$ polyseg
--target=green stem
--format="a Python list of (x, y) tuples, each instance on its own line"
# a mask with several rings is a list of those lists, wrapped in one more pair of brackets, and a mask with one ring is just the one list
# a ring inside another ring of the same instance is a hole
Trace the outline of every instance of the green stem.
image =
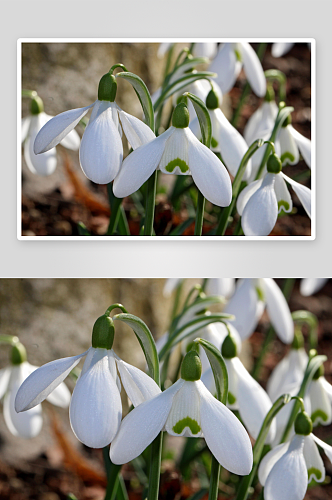
[(159, 487), (160, 477), (161, 455), (162, 447), (162, 431), (151, 444), (151, 457), (150, 461), (149, 482), (149, 486), (147, 500), (158, 500)]
[(202, 235), (203, 223), (204, 213), (205, 199), (201, 192), (199, 190), (198, 193), (197, 205), (196, 218), (194, 235), (196, 236), (200, 236)]
[(0, 336), (0, 343), (2, 344), (6, 344), (13, 345), (19, 342), (19, 338), (16, 336), (9, 335), (3, 334), (1, 335)]
[(33, 98), (37, 96), (37, 92), (33, 90), (22, 89), (22, 97), (28, 97)]
[(216, 231), (216, 236), (222, 236), (224, 235), (228, 225), (230, 215), (235, 205), (236, 199), (238, 195), (240, 189), (242, 178), (244, 174), (247, 164), (252, 155), (263, 145), (264, 141), (260, 139), (258, 139), (250, 146), (245, 154), (242, 159), (238, 170), (233, 182), (232, 189), (232, 200), (229, 206), (224, 208), (221, 212), (218, 224)]
[(119, 473), (121, 469), (121, 465), (117, 465), (112, 463), (109, 457), (109, 447), (103, 447), (103, 454), (106, 472), (107, 474), (107, 486), (105, 494), (104, 500), (113, 500), (115, 497), (119, 482)]
[(109, 199), (110, 206), (111, 210), (111, 214), (108, 229), (106, 235), (112, 236), (116, 230), (119, 220), (121, 212), (120, 208), (123, 199), (122, 198), (118, 198), (114, 196), (112, 188), (112, 183), (107, 184), (107, 188)]
[(303, 324), (307, 326), (309, 330), (309, 348), (314, 350), (317, 346), (318, 336), (318, 320), (316, 316), (308, 311), (303, 310), (299, 310), (292, 313), (292, 317), (295, 324), (299, 325), (302, 329)]
[(217, 500), (218, 496), (219, 483), (220, 469), (220, 465), (216, 458), (212, 455), (211, 473), (210, 480), (209, 495), (208, 500)]
[(157, 180), (157, 172), (155, 171), (148, 180), (147, 183), (146, 206), (145, 218), (144, 227), (144, 236), (152, 236), (153, 232), (154, 213), (155, 207), (155, 200)]

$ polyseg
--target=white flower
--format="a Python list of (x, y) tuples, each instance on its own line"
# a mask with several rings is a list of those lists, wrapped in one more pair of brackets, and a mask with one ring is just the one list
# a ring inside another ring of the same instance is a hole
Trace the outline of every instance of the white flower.
[(281, 172), (277, 174), (267, 173), (263, 178), (252, 182), (242, 190), (237, 200), (237, 211), (242, 218), (241, 223), (245, 236), (266, 236), (270, 234), (274, 227), (277, 221), (278, 215), (282, 210), (287, 213), (291, 212), (293, 205), (285, 180), (292, 186), (307, 213), (310, 218), (311, 214), (311, 190), (305, 186), (301, 185)]
[(277, 43), (273, 43), (272, 45), (271, 52), (273, 57), (277, 58), (281, 57), (291, 50), (294, 45), (294, 43), (290, 42), (279, 42)]
[(206, 286), (206, 291), (207, 295), (219, 295), (228, 298), (234, 293), (235, 289), (235, 278), (208, 278)]
[(281, 127), (278, 137), (278, 139), (280, 146), (280, 158), (284, 167), (286, 164), (294, 165), (298, 163), (300, 158), (299, 152), (301, 153), (306, 164), (311, 168), (311, 141), (298, 132), (294, 128), (290, 123), (285, 127)]
[(219, 206), (227, 206), (231, 203), (232, 191), (230, 177), (225, 167), (212, 151), (201, 143), (194, 135), (188, 127), (178, 128), (172, 125), (168, 130), (152, 141), (140, 147), (129, 155), (124, 161), (121, 169), (114, 181), (113, 190), (116, 197), (121, 198), (136, 192), (158, 167), (164, 174), (192, 175), (194, 181), (201, 193), (212, 203)]
[(324, 287), (328, 280), (328, 278), (303, 278), (300, 283), (300, 293), (304, 296), (309, 296), (314, 294)]
[[(249, 373), (244, 366), (239, 358), (235, 357), (228, 359), (223, 357), (227, 368), (229, 389), (227, 406), (233, 410), (239, 410), (242, 421), (254, 439), (257, 439), (261, 427), (266, 416), (272, 405), (270, 398), (265, 391)], [(202, 381), (212, 394), (216, 394), (215, 384), (212, 370), (210, 367), (202, 376)], [(274, 419), (270, 427), (266, 442), (271, 443), (275, 437), (276, 429), (276, 424)]]
[(53, 392), (79, 362), (82, 357), (86, 355), (83, 368), (72, 395), (70, 406), (70, 421), (72, 429), (77, 438), (86, 445), (93, 448), (100, 448), (110, 444), (117, 432), (122, 418), (122, 409), (120, 393), (120, 384), (117, 375), (118, 370), (121, 380), (127, 394), (135, 407), (144, 401), (159, 393), (160, 389), (154, 381), (148, 375), (118, 358), (112, 349), (106, 349), (90, 347), (85, 353), (76, 356), (59, 359), (46, 364), (31, 374), (20, 388), (16, 397), (15, 408), (18, 413), (35, 407)]
[(245, 41), (240, 43), (226, 43), (221, 45), (217, 54), (211, 64), (209, 70), (218, 73), (216, 80), (223, 93), (229, 92), (232, 88), (243, 66), (244, 71), (252, 89), (260, 97), (264, 97), (266, 90), (266, 81), (263, 69), (256, 53), (252, 47)]
[[(223, 113), (220, 108), (212, 109), (207, 108), (211, 119), (212, 131), (211, 149), (220, 153), (223, 160), (230, 173), (235, 177), (242, 159), (248, 148), (248, 144), (238, 131), (232, 126)], [(198, 139), (201, 139), (201, 132), (197, 116), (190, 124), (190, 128)], [(248, 161), (243, 178), (243, 180), (248, 180), (251, 173), (251, 160)]]
[(280, 339), (286, 343), (291, 343), (294, 335), (294, 327), (291, 315), (286, 299), (278, 286), (272, 278), (263, 278), (259, 279), (251, 278), (240, 279), (234, 294), (222, 312), (235, 315), (235, 320), (231, 322), (243, 340), (250, 336), (255, 329), (266, 307), (271, 323)]
[(282, 500), (286, 499), (301, 500), (304, 498), (307, 488), (309, 482), (313, 479), (318, 482), (324, 481), (325, 477), (325, 469), (316, 444), (323, 448), (330, 461), (332, 461), (332, 448), (312, 434), (306, 435), (295, 435), (290, 442), (284, 443), (279, 445), (266, 454), (259, 467), (258, 473), (259, 481), (264, 487), (264, 500)]
[[(21, 363), (13, 365), (4, 369), (0, 370), (0, 398), (4, 397), (3, 403), (4, 411), (4, 417), (7, 427), (13, 435), (25, 438), (32, 438), (38, 435), (41, 429), (43, 421), (42, 412), (42, 408), (40, 404), (24, 413), (20, 414), (16, 413), (14, 406), (15, 399), (18, 389), (26, 378), (38, 368), (25, 361)], [(57, 406), (65, 408), (69, 405), (70, 399), (70, 392), (64, 383), (61, 383), (52, 394), (47, 397), (48, 401)]]
[(34, 144), (34, 154), (46, 153), (64, 139), (88, 112), (92, 108), (92, 114), (83, 135), (80, 148), (80, 162), (83, 172), (89, 179), (98, 184), (106, 184), (112, 181), (120, 169), (123, 157), (122, 135), (120, 122), (124, 133), (133, 149), (152, 140), (155, 136), (151, 129), (140, 120), (125, 112), (114, 102), (103, 100), (97, 100), (92, 104), (83, 108), (75, 109), (61, 113), (47, 122), (37, 135)]
[[(40, 155), (35, 155), (33, 148), (34, 142), (37, 135), (41, 128), (54, 117), (47, 115), (43, 110), (37, 114), (32, 114), (26, 117), (22, 120), (21, 139), (24, 144), (24, 157), (27, 165), (31, 172), (43, 176), (51, 175), (54, 171), (57, 165), (56, 151), (54, 147)], [(78, 150), (80, 143), (80, 137), (74, 129), (68, 135), (60, 141), (61, 145), (72, 150)]]
[(170, 434), (174, 436), (204, 437), (209, 448), (220, 464), (231, 472), (241, 475), (248, 475), (252, 467), (252, 450), (250, 440), (243, 426), (231, 411), (211, 394), (200, 380), (188, 381), (180, 378), (175, 384), (162, 393), (131, 411), (123, 420), (118, 433), (112, 443), (110, 450), (110, 456), (113, 463), (122, 464), (127, 462), (140, 455), (162, 430), (166, 430)]
[(323, 425), (327, 425), (331, 424), (332, 420), (332, 387), (323, 376), (319, 376), (317, 380), (315, 378), (311, 381), (306, 394), (310, 401), (308, 412), (312, 421), (314, 427), (319, 424)]

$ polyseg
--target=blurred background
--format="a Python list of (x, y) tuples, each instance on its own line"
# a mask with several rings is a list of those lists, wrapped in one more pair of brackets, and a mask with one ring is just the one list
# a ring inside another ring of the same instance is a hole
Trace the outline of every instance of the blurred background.
[[(22, 88), (36, 91), (43, 100), (46, 114), (53, 115), (74, 108), (87, 106), (95, 101), (100, 78), (114, 64), (120, 62), (143, 79), (151, 94), (157, 90), (162, 82), (166, 59), (157, 56), (159, 43), (24, 43), (22, 47)], [(91, 235), (102, 235), (106, 232), (110, 214), (106, 186), (96, 185), (87, 179), (80, 168), (78, 153), (57, 146), (58, 165), (54, 173), (46, 178), (31, 173), (22, 158), (22, 236), (79, 236), (78, 222), (82, 222)], [(263, 70), (278, 68), (287, 76), (287, 105), (293, 106), (292, 122), (296, 129), (306, 137), (311, 138), (311, 56), (307, 44), (297, 43), (284, 57), (276, 58), (271, 55), (271, 44), (268, 44), (262, 61)], [(163, 174), (159, 181), (156, 202), (155, 227), (156, 235), (168, 235), (189, 218), (187, 203), (174, 206), (168, 197), (176, 176)], [(293, 192), (294, 214), (280, 217), (271, 235), (310, 235), (310, 221)], [(142, 114), (139, 102), (131, 86), (122, 80), (118, 85), (116, 102), (127, 112), (141, 118)], [(132, 236), (139, 235), (143, 207), (139, 199), (127, 197), (123, 203)], [(231, 118), (241, 96), (246, 83), (245, 75), (242, 70), (233, 89), (224, 96), (222, 108), (227, 117)], [(241, 134), (247, 121), (262, 102), (251, 91), (245, 101), (237, 127)], [(283, 172), (310, 187), (309, 169), (302, 160), (298, 165), (285, 168)], [(204, 235), (209, 233), (220, 208), (213, 206), (203, 229)], [(29, 114), (30, 99), (23, 99), (22, 110), (23, 118)], [(193, 235), (193, 224), (185, 230), (184, 235)], [(184, 47), (190, 44), (177, 44), (174, 56)], [(82, 137), (83, 128), (79, 126), (75, 128)], [(256, 51), (259, 44), (252, 44)]]
[[(147, 324), (156, 340), (167, 331), (170, 322), (175, 294), (164, 296), (165, 279), (143, 279), (0, 279), (0, 334), (17, 335), (26, 348), (29, 362), (38, 366), (58, 358), (75, 355), (84, 352), (91, 344), (91, 334), (94, 321), (113, 303), (122, 303), (129, 312), (139, 317)], [(68, 409), (62, 409), (43, 402), (44, 424), (40, 435), (30, 441), (14, 436), (7, 430), (1, 410), (0, 418), (0, 500), (65, 500), (70, 492), (83, 500), (104, 498), (106, 483), (102, 455), (102, 450), (91, 450), (80, 443), (73, 434), (69, 424)], [(312, 296), (303, 296), (299, 291), (300, 279), (288, 281), (291, 286), (289, 305), (291, 311), (306, 310), (316, 315), (319, 321), (318, 334), (318, 353), (327, 355), (328, 360), (325, 364), (325, 378), (332, 384), (332, 280), (327, 281), (323, 288)], [(160, 495), (162, 499), (187, 499), (196, 492), (204, 478), (198, 466), (193, 475), (179, 470), (174, 461), (181, 447), (182, 438), (168, 438), (164, 450)], [(144, 370), (145, 366), (144, 358), (135, 336), (129, 327), (116, 323), (114, 351), (126, 361)], [(241, 358), (250, 372), (259, 355), (270, 324), (265, 312), (253, 335), (243, 345)], [(269, 347), (258, 379), (264, 388), (272, 370), (290, 348), (275, 337)], [(131, 500), (142, 499), (142, 472), (131, 465), (124, 465), (123, 474)], [(313, 485), (308, 490), (306, 499), (328, 500), (332, 495), (332, 464), (323, 456), (326, 472), (326, 485)], [(315, 435), (332, 445), (332, 425), (315, 428)], [(181, 304), (190, 289), (198, 283), (202, 284), (202, 279), (186, 279), (182, 287)], [(0, 352), (0, 369), (8, 366), (10, 349), (2, 344)], [(234, 485), (229, 483), (220, 498), (231, 498), (234, 493)], [(75, 383), (68, 377), (65, 382), (72, 391)], [(276, 283), (283, 289), (286, 280), (277, 278)], [(307, 348), (307, 331), (303, 330)], [(128, 402), (124, 399), (125, 408)]]

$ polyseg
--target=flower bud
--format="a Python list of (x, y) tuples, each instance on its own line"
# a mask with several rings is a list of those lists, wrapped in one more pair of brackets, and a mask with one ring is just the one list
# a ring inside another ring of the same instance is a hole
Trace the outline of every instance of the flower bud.
[(92, 335), (92, 347), (106, 349), (110, 350), (112, 347), (114, 339), (114, 324), (112, 319), (107, 315), (103, 315), (97, 319), (94, 325)]
[(312, 431), (313, 427), (311, 419), (307, 413), (305, 412), (300, 412), (297, 416), (295, 420), (294, 426), (295, 432), (296, 434), (308, 436)]
[(223, 357), (227, 359), (231, 359), (237, 356), (237, 348), (236, 343), (234, 339), (231, 334), (228, 334), (224, 341), (222, 345), (221, 353)]
[(219, 98), (216, 92), (212, 89), (211, 89), (207, 96), (206, 101), (206, 107), (211, 110), (216, 109), (219, 107)]
[(279, 174), (282, 169), (282, 163), (279, 157), (275, 154), (271, 154), (268, 159), (267, 162), (267, 171), (272, 174)]
[(202, 371), (202, 366), (199, 355), (195, 350), (190, 350), (185, 356), (182, 362), (181, 369), (181, 379), (188, 381), (196, 381), (200, 379)]
[(172, 118), (172, 125), (177, 128), (184, 128), (188, 127), (190, 119), (188, 109), (185, 103), (181, 102), (175, 107)]
[(98, 100), (103, 101), (107, 101), (114, 102), (116, 94), (117, 89), (117, 85), (115, 76), (108, 73), (107, 72), (100, 80), (98, 90)]
[(30, 107), (30, 111), (32, 115), (37, 115), (42, 112), (44, 111), (44, 107), (42, 99), (37, 95), (31, 99)]
[(26, 350), (24, 346), (21, 342), (18, 342), (13, 345), (11, 353), (11, 363), (14, 365), (18, 365), (23, 363), (23, 362), (27, 361), (27, 357)]

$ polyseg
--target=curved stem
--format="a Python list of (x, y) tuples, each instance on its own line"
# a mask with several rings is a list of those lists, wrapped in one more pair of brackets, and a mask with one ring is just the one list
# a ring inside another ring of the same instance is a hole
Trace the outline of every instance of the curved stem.
[(162, 431), (151, 444), (151, 457), (150, 461), (149, 482), (149, 486), (147, 500), (158, 500), (159, 491), (160, 473), (161, 460), (162, 442)]
[(198, 192), (197, 209), (196, 214), (196, 218), (194, 235), (197, 236), (201, 236), (202, 234), (203, 225), (204, 213), (205, 199), (201, 192), (199, 190)]
[(0, 335), (0, 343), (3, 344), (15, 345), (16, 344), (19, 342), (19, 338), (16, 336), (9, 335), (3, 334), (4, 335)]
[(157, 171), (155, 171), (147, 181), (147, 187), (146, 204), (145, 213), (144, 232), (144, 236), (152, 236), (153, 232), (154, 213), (155, 209), (155, 200), (157, 180)]

